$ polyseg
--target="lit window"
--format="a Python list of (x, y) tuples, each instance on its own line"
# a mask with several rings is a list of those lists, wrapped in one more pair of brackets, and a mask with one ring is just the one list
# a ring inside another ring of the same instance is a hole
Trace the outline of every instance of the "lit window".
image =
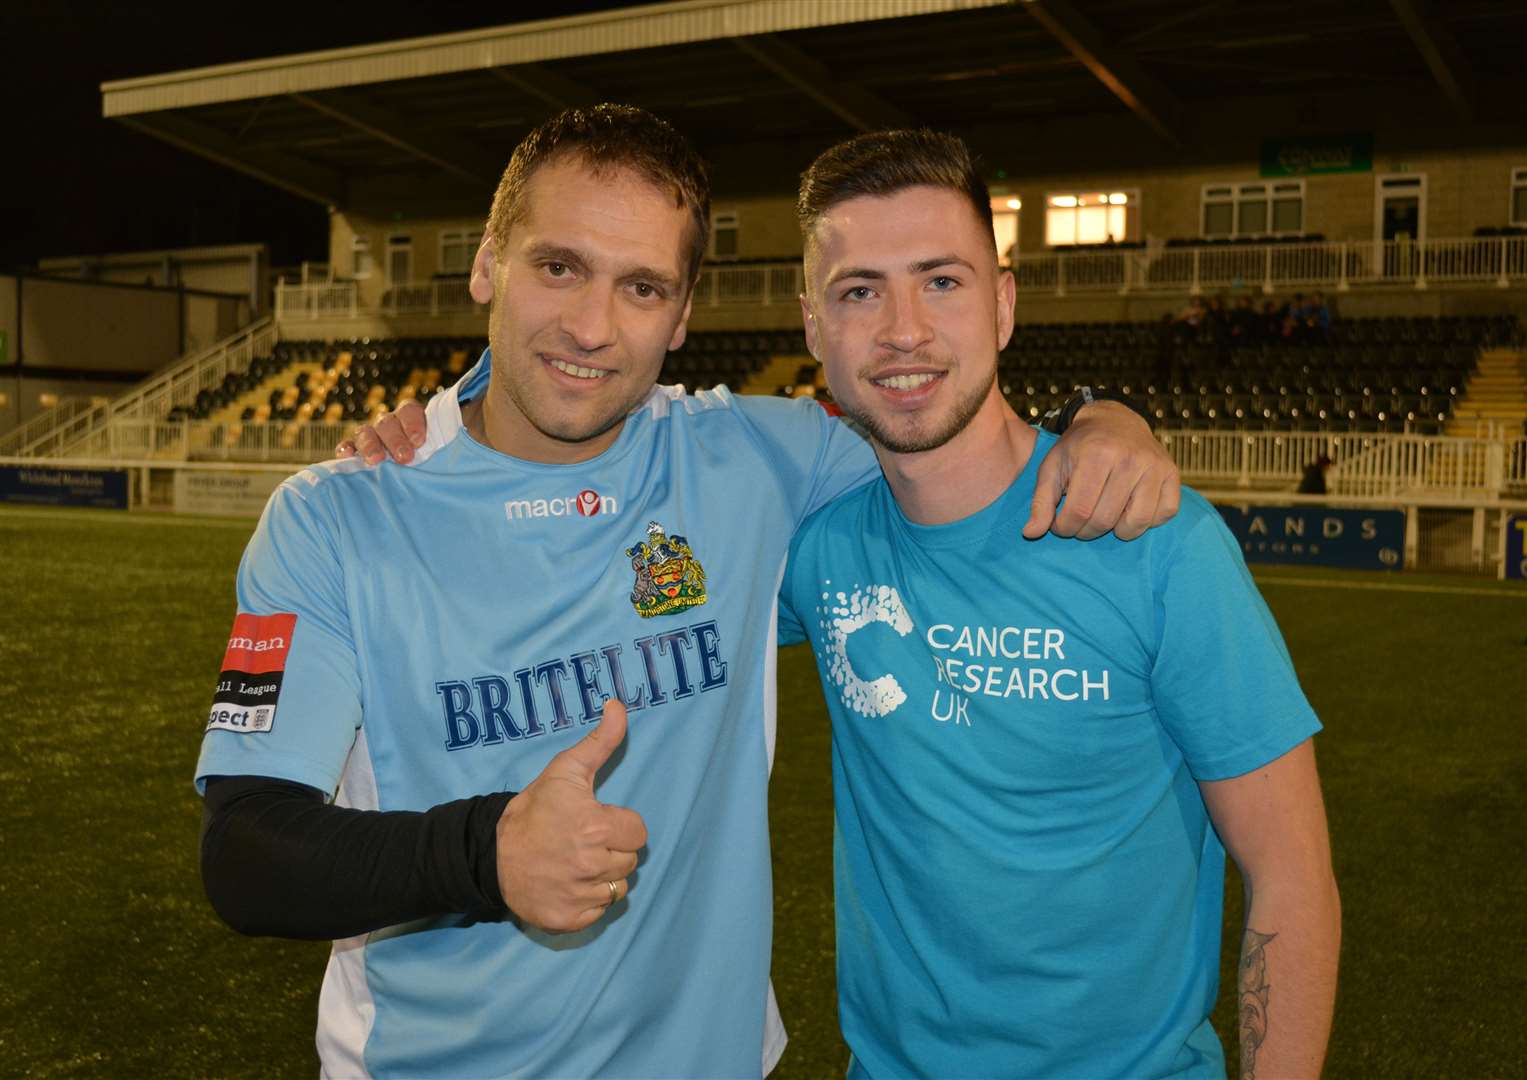
[(371, 251), (370, 238), (362, 235), (355, 235), (352, 240), (352, 276), (357, 279), (371, 276), (373, 269), (373, 260)]
[(1018, 220), (1022, 204), (1019, 196), (1003, 194), (990, 197), (995, 245), (1000, 266), (1011, 266), (1017, 254), (1019, 233)]
[(478, 248), (481, 242), (482, 234), (480, 230), (453, 230), (440, 233), (440, 268), (438, 272), (442, 275), (457, 276), (469, 274)]
[(1527, 168), (1518, 168), (1513, 171), (1510, 206), (1510, 224), (1514, 226), (1527, 226)]
[(1047, 197), (1046, 214), (1046, 243), (1051, 246), (1101, 244), (1121, 242), (1136, 238), (1139, 232), (1138, 219), (1140, 200), (1138, 192), (1115, 192), (1053, 193)]
[(1305, 191), (1305, 181), (1301, 180), (1208, 185), (1203, 188), (1202, 217), (1202, 236), (1207, 237), (1277, 236), (1302, 233), (1304, 226), (1303, 215)]
[(711, 223), (711, 258), (729, 260), (737, 258), (739, 253), (739, 215), (734, 211), (717, 211), (712, 214)]

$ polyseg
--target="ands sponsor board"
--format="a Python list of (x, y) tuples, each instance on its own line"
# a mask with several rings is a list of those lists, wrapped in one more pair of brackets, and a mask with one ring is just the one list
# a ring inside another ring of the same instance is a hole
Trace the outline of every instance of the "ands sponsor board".
[(1527, 579), (1527, 515), (1512, 515), (1507, 518), (1504, 566), (1504, 576), (1508, 579)]
[(246, 472), (178, 469), (174, 478), (174, 509), (178, 513), (236, 516), (259, 516), (273, 491), (287, 478), (280, 472)]
[(120, 470), (7, 465), (0, 467), (0, 501), (41, 505), (128, 509), (128, 476)]
[(1381, 570), (1400, 570), (1403, 563), (1405, 516), (1403, 511), (1334, 509), (1316, 506), (1219, 506), (1220, 513), (1241, 546), (1247, 562), (1314, 565)]

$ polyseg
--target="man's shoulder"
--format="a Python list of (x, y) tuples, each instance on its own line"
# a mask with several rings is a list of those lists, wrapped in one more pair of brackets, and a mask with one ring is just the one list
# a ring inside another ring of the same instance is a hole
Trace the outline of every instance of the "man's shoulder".
[(866, 516), (872, 512), (885, 482), (881, 477), (849, 491), (816, 510), (803, 521), (795, 535), (795, 545), (798, 549), (810, 544), (821, 544), (845, 537), (858, 538), (866, 527)]

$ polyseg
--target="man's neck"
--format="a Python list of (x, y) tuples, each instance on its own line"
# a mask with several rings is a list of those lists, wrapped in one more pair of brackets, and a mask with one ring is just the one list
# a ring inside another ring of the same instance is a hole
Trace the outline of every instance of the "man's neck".
[(908, 519), (922, 525), (941, 525), (967, 518), (992, 504), (1008, 489), (1027, 464), (1036, 443), (1036, 431), (1014, 413), (995, 386), (975, 417), (952, 440), (933, 450), (901, 455), (876, 445), (876, 455), (899, 506)]
[(459, 405), (463, 426), (474, 440), (502, 454), (525, 461), (547, 464), (574, 464), (597, 457), (613, 444), (623, 428), (624, 420), (592, 439), (574, 442), (557, 439), (538, 430), (505, 395), (496, 393), (492, 377), (480, 396)]

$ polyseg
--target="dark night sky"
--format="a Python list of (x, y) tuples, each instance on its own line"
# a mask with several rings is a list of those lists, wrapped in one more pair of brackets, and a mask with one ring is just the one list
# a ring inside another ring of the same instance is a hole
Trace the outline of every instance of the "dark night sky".
[(276, 3), (170, 4), (79, 2), (75, 0), (5, 0), (0, 29), (5, 57), (0, 66), (0, 99), (8, 115), (0, 123), (0, 268), (27, 267), (43, 256), (100, 253), (238, 242), (269, 242), (275, 265), (328, 257), (324, 209), (102, 118), (99, 85), (105, 81), (250, 59), (461, 30), (622, 6), (611, 0), (561, 0), (533, 9), (528, 5), (466, 3), (459, 0), (370, 0), (362, 5)]

